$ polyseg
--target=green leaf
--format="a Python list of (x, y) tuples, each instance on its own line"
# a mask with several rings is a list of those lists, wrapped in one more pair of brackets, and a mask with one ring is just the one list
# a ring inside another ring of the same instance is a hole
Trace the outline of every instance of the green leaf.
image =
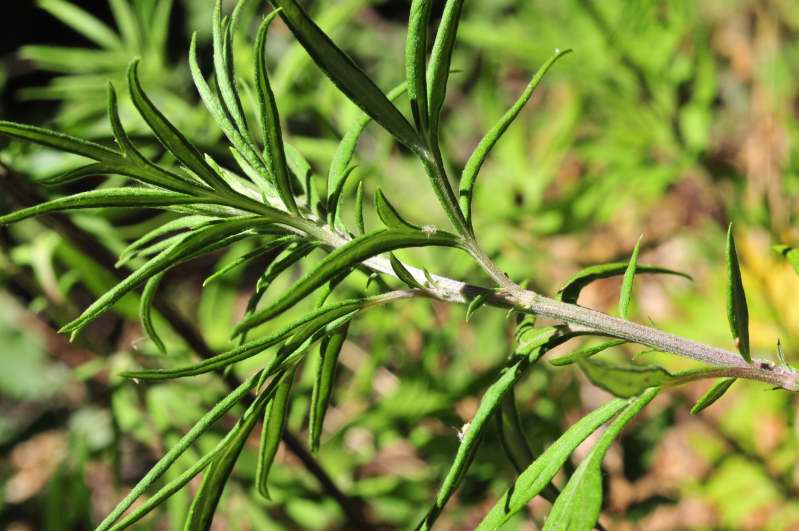
[(118, 165), (99, 163), (95, 162), (87, 165), (72, 169), (66, 171), (44, 179), (36, 181), (44, 186), (58, 186), (72, 183), (87, 177), (93, 177), (102, 175), (117, 174)]
[[(337, 147), (329, 168), (328, 179), (328, 193), (338, 188), (338, 182), (344, 177), (345, 173), (350, 166), (358, 144), (359, 139), (368, 125), (372, 120), (370, 115), (362, 113), (356, 119), (346, 132), (344, 136)], [(402, 83), (390, 91), (386, 97), (392, 102), (406, 91), (406, 83)]]
[(255, 313), (240, 323), (233, 333), (238, 334), (268, 321), (287, 310), (342, 271), (350, 268), (369, 258), (387, 252), (402, 248), (429, 246), (462, 247), (461, 240), (452, 234), (440, 230), (434, 234), (405, 230), (383, 229), (361, 236), (334, 250), (319, 263), (316, 268), (307, 273), (276, 301), (269, 306)]
[(596, 345), (592, 345), (584, 347), (575, 351), (570, 354), (550, 360), (550, 364), (557, 366), (562, 366), (575, 363), (580, 360), (593, 356), (610, 348), (619, 346), (628, 342), (625, 340), (613, 340)]
[(309, 313), (267, 336), (245, 343), (238, 347), (192, 365), (171, 369), (166, 369), (122, 372), (121, 376), (127, 378), (134, 378), (142, 380), (160, 380), (193, 376), (205, 373), (228, 366), (261, 353), (265, 350), (290, 338), (297, 330), (306, 325), (311, 324), (311, 328), (317, 330), (342, 317), (350, 314), (363, 308), (368, 304), (370, 299), (355, 299), (344, 301), (326, 306)]
[(275, 239), (258, 248), (239, 257), (228, 264), (220, 268), (204, 280), (203, 287), (205, 287), (211, 283), (224, 276), (231, 271), (245, 264), (268, 254), (278, 254), (286, 245), (297, 242), (297, 237), (294, 235), (287, 235)]
[[(217, 84), (226, 111), (232, 118), (236, 127), (246, 141), (250, 142), (248, 129), (235, 81), (234, 65), (232, 58), (232, 22), (223, 29), (222, 12), (222, 0), (216, 0), (213, 10), (212, 23), (212, 37), (214, 70)], [(241, 3), (237, 2), (237, 9)]]
[(38, 5), (66, 24), (74, 29), (85, 37), (102, 47), (110, 49), (123, 49), (123, 44), (113, 30), (97, 18), (70, 2), (59, 0), (38, 0)]
[(77, 332), (110, 308), (118, 300), (125, 294), (154, 275), (167, 270), (176, 264), (192, 257), (199, 253), (212, 252), (213, 244), (227, 237), (258, 226), (273, 223), (269, 219), (252, 216), (247, 216), (242, 218), (236, 218), (215, 224), (187, 236), (160, 253), (134, 272), (97, 300), (91, 305), (77, 318), (63, 327), (61, 332)]
[(553, 506), (545, 522), (544, 531), (592, 531), (597, 521), (602, 502), (602, 488), (601, 465), (613, 441), (621, 431), (658, 393), (660, 389), (652, 389), (645, 392), (638, 398), (632, 401), (610, 425), (593, 448), (574, 473)]
[(271, 385), (262, 392), (232, 430), (232, 435), (226, 445), (216, 456), (208, 469), (189, 509), (184, 526), (185, 531), (210, 530), (219, 500), (242, 450), (257, 421), (261, 416), (269, 400), (275, 393)]
[(548, 326), (537, 334), (541, 339), (540, 345), (525, 355), (514, 355), (495, 381), (485, 392), (471, 422), (464, 425), (459, 436), (461, 441), (452, 464), (443, 481), (433, 505), (418, 526), (416, 530), (427, 530), (431, 529), (444, 507), (463, 479), (470, 466), (486, 425), (500, 406), (503, 399), (530, 366), (549, 348), (555, 344), (549, 342), (558, 338), (558, 329)]
[(413, 0), (411, 4), (405, 52), (405, 65), (408, 94), (416, 127), (421, 132), (427, 132), (429, 124), (426, 71), (427, 49), (427, 37), (432, 0)]
[(472, 218), (471, 207), (476, 179), (482, 166), (493, 148), (520, 113), (551, 66), (561, 57), (572, 51), (567, 49), (562, 51), (559, 50), (539, 68), (524, 91), (514, 104), (481, 140), (467, 161), (461, 176), (459, 193), (461, 209), (469, 224)]
[(180, 231), (184, 229), (197, 230), (210, 222), (220, 219), (209, 216), (196, 215), (192, 216), (183, 216), (162, 224), (153, 229), (137, 239), (127, 246), (121, 253), (118, 261), (114, 266), (119, 267), (124, 265), (137, 255), (139, 251), (147, 247), (148, 244), (172, 232)]
[(731, 222), (728, 229), (726, 244), (727, 278), (727, 314), (731, 332), (736, 346), (744, 360), (751, 364), (748, 326), (749, 322), (746, 298), (742, 282), (740, 268), (733, 235), (733, 226)]
[(424, 150), (424, 143), (412, 126), (367, 75), (342, 51), (334, 43), (309, 17), (296, 0), (269, 0), (277, 8), (281, 8), (280, 15), (298, 40), (316, 63), (346, 96), (402, 143), (414, 150)]
[(771, 248), (775, 251), (785, 257), (794, 269), (799, 276), (799, 250), (789, 246), (785, 245), (775, 245)]
[(364, 186), (363, 181), (359, 181), (356, 191), (355, 220), (356, 227), (359, 236), (366, 233), (364, 217)]
[(155, 106), (143, 91), (138, 76), (138, 58), (130, 64), (127, 75), (131, 99), (141, 115), (159, 140), (176, 158), (184, 164), (204, 182), (213, 189), (219, 191), (230, 191), (230, 186), (218, 175), (214, 171), (201, 154), (186, 138)]
[(534, 455), (524, 434), (516, 404), (514, 389), (512, 387), (503, 398), (499, 410), (495, 416), (498, 434), (503, 448), (511, 463), (519, 474), (534, 461)]
[(477, 527), (478, 531), (497, 530), (514, 515), (525, 508), (529, 502), (547, 486), (576, 448), (587, 438), (607, 421), (628, 405), (629, 401), (614, 399), (583, 417), (573, 425), (551, 445), (523, 472), (519, 475), (514, 483), (497, 502)]
[(695, 403), (690, 412), (693, 416), (697, 414), (714, 403), (725, 394), (729, 387), (736, 381), (735, 377), (721, 379), (715, 384)]
[(260, 115), (262, 120), (263, 131), (275, 184), (282, 200), (290, 212), (297, 213), (298, 209), (293, 195), (283, 142), (279, 115), (274, 95), (268, 77), (265, 53), (265, 47), (267, 31), (271, 22), (278, 12), (274, 11), (266, 17), (259, 28), (256, 45), (255, 75)]
[(310, 445), (312, 453), (318, 451), (325, 418), (334, 386), (338, 359), (347, 336), (349, 326), (345, 325), (322, 340), (320, 348), (320, 359), (313, 387), (310, 409), (309, 430)]
[(267, 499), (271, 499), (268, 490), (268, 477), (280, 444), (287, 420), (290, 403), (290, 393), (294, 377), (294, 370), (290, 369), (274, 377), (277, 384), (275, 395), (268, 404), (264, 414), (256, 472), (256, 482), (259, 493)]
[(430, 135), (433, 140), (438, 139), (440, 117), (446, 95), (448, 78), (450, 74), (451, 59), (463, 5), (463, 0), (447, 0), (435, 39), (428, 68), (430, 129)]
[[(628, 268), (628, 263), (622, 262), (611, 263), (591, 266), (580, 271), (570, 278), (563, 287), (559, 290), (558, 297), (564, 302), (575, 304), (582, 289), (590, 283), (600, 279), (610, 278), (624, 274)], [(680, 276), (690, 280), (692, 279), (689, 275), (669, 269), (656, 266), (644, 265), (638, 264), (636, 268), (636, 274), (646, 273), (651, 274), (667, 274)]]
[(257, 374), (240, 385), (205, 414), (144, 476), (104, 520), (98, 526), (95, 531), (107, 531), (144, 492), (151, 485), (160, 478), (167, 469), (217, 420), (236, 404), (256, 385), (259, 374)]
[(392, 252), (389, 256), (390, 264), (394, 272), (399, 279), (411, 288), (419, 289), (423, 289), (423, 287), (396, 257)]
[(352, 167), (347, 169), (342, 177), (337, 181), (335, 189), (328, 192), (327, 207), (327, 214), (328, 224), (330, 227), (343, 228), (343, 224), (341, 220), (340, 212), (340, 208), (342, 201), (343, 190), (350, 176), (353, 174), (356, 167)]
[(165, 274), (159, 273), (149, 279), (145, 285), (140, 302), (140, 310), (139, 310), (142, 327), (147, 335), (162, 354), (167, 354), (166, 346), (155, 328), (152, 316), (152, 302), (157, 292), (158, 287)]
[(93, 190), (55, 199), (47, 202), (10, 213), (0, 217), (0, 224), (9, 224), (32, 217), (54, 212), (80, 209), (121, 207), (130, 208), (161, 208), (179, 205), (202, 203), (212, 203), (210, 199), (193, 197), (185, 194), (138, 187), (109, 188)]
[(33, 126), (4, 121), (0, 121), (0, 133), (17, 138), (103, 162), (118, 163), (123, 159), (121, 153), (96, 143), (47, 129)]
[(484, 305), (488, 297), (487, 293), (480, 293), (471, 300), (467, 308), (465, 320), (469, 322), (472, 315), (480, 308)]
[(378, 216), (389, 229), (409, 230), (420, 231), (419, 227), (408, 222), (402, 217), (398, 211), (388, 200), (380, 189), (378, 188), (375, 194), (375, 205)]
[(643, 236), (640, 236), (635, 246), (626, 270), (624, 274), (620, 295), (619, 304), (619, 313), (621, 318), (627, 320), (629, 304), (631, 300), (635, 275), (637, 268), (637, 264), (641, 241)]
[(718, 367), (701, 368), (672, 373), (661, 367), (655, 366), (619, 365), (584, 357), (576, 361), (591, 382), (603, 389), (617, 396), (625, 398), (635, 396), (652, 387), (658, 387), (668, 385), (675, 385), (699, 379), (709, 378), (720, 375)]
[(141, 39), (142, 35), (137, 21), (137, 17), (128, 0), (109, 0), (109, 4), (116, 24), (120, 31), (125, 47), (129, 50), (138, 53), (141, 49)]

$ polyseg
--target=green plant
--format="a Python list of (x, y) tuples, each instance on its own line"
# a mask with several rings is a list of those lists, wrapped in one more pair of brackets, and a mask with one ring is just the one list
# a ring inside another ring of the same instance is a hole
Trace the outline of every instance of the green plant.
[[(441, 145), (441, 115), (451, 68), (451, 57), (463, 5), (460, 0), (448, 0), (428, 59), (431, 1), (417, 0), (412, 3), (406, 50), (406, 86), (413, 122), (314, 23), (294, 0), (273, 0), (275, 10), (262, 22), (255, 44), (254, 76), (259, 128), (247, 119), (233, 62), (233, 35), (243, 1), (228, 19), (217, 2), (213, 28), (215, 92), (201, 73), (194, 43), (190, 55), (191, 71), (202, 100), (226, 137), (239, 170), (233, 171), (199, 150), (156, 107), (142, 89), (135, 60), (127, 71), (130, 97), (144, 120), (174, 160), (154, 162), (135, 146), (120, 123), (114, 86), (108, 87), (108, 113), (117, 146), (113, 148), (36, 127), (1, 122), (0, 132), (96, 161), (48, 181), (59, 186), (92, 175), (122, 175), (143, 186), (102, 187), (65, 196), (0, 218), (4, 224), (51, 212), (99, 207), (160, 208), (179, 217), (129, 245), (121, 257), (141, 265), (62, 329), (74, 336), (128, 294), (144, 284), (140, 314), (144, 328), (159, 350), (167, 348), (152, 320), (150, 305), (165, 271), (185, 262), (249, 239), (256, 247), (233, 266), (273, 254), (248, 305), (248, 313), (233, 332), (241, 345), (188, 366), (129, 371), (123, 374), (136, 382), (180, 378), (219, 370), (270, 351), (273, 355), (262, 368), (237, 386), (177, 442), (100, 525), (98, 529), (116, 529), (132, 524), (205, 469), (204, 477), (185, 524), (188, 529), (208, 529), (231, 469), (259, 418), (264, 420), (257, 477), (259, 492), (268, 496), (267, 479), (285, 421), (294, 374), (318, 342), (320, 358), (311, 406), (310, 447), (318, 449), (327, 403), (333, 389), (336, 362), (351, 322), (371, 309), (415, 297), (467, 305), (467, 317), (485, 305), (504, 309), (517, 319), (514, 348), (504, 368), (484, 393), (473, 419), (460, 432), (460, 445), (433, 504), (420, 521), (419, 529), (430, 529), (461, 482), (492, 419), (496, 418), (504, 448), (521, 475), (480, 525), (495, 529), (540, 493), (554, 502), (545, 529), (591, 529), (601, 508), (601, 462), (610, 445), (623, 428), (663, 387), (697, 379), (724, 378), (697, 404), (697, 411), (717, 400), (736, 378), (761, 381), (791, 391), (799, 391), (799, 375), (788, 366), (750, 357), (747, 308), (731, 227), (728, 233), (728, 318), (739, 355), (626, 320), (636, 273), (681, 274), (662, 268), (638, 264), (638, 245), (627, 263), (604, 264), (583, 270), (568, 281), (554, 300), (516, 284), (496, 266), (477, 240), (471, 205), (480, 168), (551, 66), (569, 50), (559, 50), (540, 68), (518, 101), (478, 145), (465, 166), (456, 194)], [(338, 146), (322, 195), (315, 191), (313, 169), (286, 139), (267, 71), (265, 49), (268, 27), (279, 15), (319, 67), (364, 113)], [(620, 397), (582, 418), (536, 459), (517, 424), (513, 386), (547, 351), (583, 335), (614, 339), (555, 359), (557, 365), (577, 364), (592, 382)], [(384, 227), (367, 231), (364, 218), (365, 183), (357, 183), (353, 225), (346, 221), (343, 208), (355, 172), (352, 164), (359, 136), (372, 119), (417, 157), (454, 231), (409, 222), (378, 188), (375, 192), (375, 210)], [(447, 247), (471, 257), (493, 285), (488, 287), (436, 275), (399, 259), (393, 252), (416, 247)], [(248, 403), (238, 422), (212, 450), (127, 515), (123, 514), (213, 423), (240, 402)], [(597, 362), (595, 354), (626, 342), (704, 362), (707, 366), (674, 373), (658, 366)], [(597, 279), (624, 275), (618, 318), (576, 305), (581, 289)], [(549, 483), (578, 445), (609, 420), (610, 425), (560, 493)], [(318, 249), (328, 253), (287, 290), (260, 306), (270, 284), (285, 270)], [(357, 271), (375, 280), (379, 293), (329, 302), (338, 287)], [(287, 324), (255, 339), (246, 338), (295, 308), (307, 307)], [(536, 328), (535, 316), (554, 319), (561, 324)], [(304, 302), (315, 292), (320, 294), (312, 309)], [(228, 271), (222, 269), (208, 283)]]

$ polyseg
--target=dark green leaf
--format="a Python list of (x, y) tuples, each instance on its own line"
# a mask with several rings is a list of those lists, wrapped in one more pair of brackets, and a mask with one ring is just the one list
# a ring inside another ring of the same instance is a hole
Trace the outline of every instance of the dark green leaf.
[(740, 269), (733, 234), (733, 226), (731, 222), (728, 229), (726, 244), (727, 278), (727, 314), (731, 332), (736, 346), (744, 360), (751, 364), (749, 340), (749, 323), (747, 302), (742, 282)]
[(429, 94), (430, 137), (434, 140), (438, 139), (439, 125), (441, 112), (445, 98), (450, 71), (452, 52), (454, 47), (463, 4), (463, 0), (447, 0), (435, 39), (428, 68)]
[(319, 263), (317, 267), (307, 273), (285, 293), (271, 305), (255, 313), (237, 326), (234, 333), (239, 334), (253, 327), (268, 321), (287, 310), (340, 272), (350, 268), (371, 257), (387, 252), (402, 248), (429, 246), (462, 247), (460, 239), (449, 233), (438, 231), (434, 234), (405, 230), (392, 230), (379, 230), (357, 238), (333, 251)]
[(379, 188), (378, 188), (375, 194), (375, 204), (377, 213), (379, 217), (388, 228), (393, 229), (400, 229), (420, 231), (419, 227), (408, 222), (400, 215), (398, 211), (388, 200)]
[(164, 275), (163, 273), (159, 273), (149, 279), (145, 285), (140, 302), (140, 310), (139, 310), (142, 327), (147, 335), (162, 354), (166, 354), (166, 346), (155, 328), (152, 316), (152, 302), (157, 292), (158, 287)]
[(497, 530), (514, 515), (526, 507), (529, 502), (547, 486), (563, 465), (574, 450), (588, 437), (607, 421), (630, 403), (620, 399), (615, 399), (585, 416), (574, 424), (539, 456), (525, 471), (521, 473), (514, 483), (497, 502), (477, 527), (478, 531)]
[(423, 287), (396, 257), (391, 252), (389, 258), (392, 269), (398, 278), (407, 285), (412, 288), (423, 289)]
[(356, 191), (355, 220), (356, 228), (358, 232), (358, 235), (362, 235), (366, 233), (364, 217), (364, 185), (362, 180), (358, 184)]
[(631, 402), (611, 424), (571, 477), (553, 506), (545, 522), (544, 531), (592, 531), (597, 521), (602, 502), (602, 487), (601, 466), (605, 456), (613, 441), (621, 431), (658, 393), (660, 389), (650, 389)]
[(429, 0), (413, 0), (411, 4), (405, 52), (405, 65), (408, 94), (416, 127), (421, 132), (427, 132), (429, 124), (426, 71), (427, 49), (427, 37), (430, 14), (433, 2)]
[(311, 398), (309, 426), (310, 447), (312, 452), (318, 451), (325, 418), (333, 391), (339, 355), (346, 339), (349, 327), (346, 325), (322, 340), (320, 348), (320, 358)]
[[(565, 302), (572, 303), (576, 303), (582, 289), (590, 283), (600, 279), (610, 278), (624, 274), (628, 267), (628, 263), (622, 262), (615, 262), (601, 265), (591, 266), (580, 271), (570, 278), (566, 283), (559, 291), (559, 299)], [(661, 267), (646, 265), (637, 265), (636, 270), (637, 274), (645, 273), (652, 274), (667, 274), (680, 276), (690, 280), (692, 279), (689, 275), (676, 271)]]
[(639, 395), (648, 388), (669, 385), (674, 385), (699, 379), (714, 377), (719, 375), (719, 369), (714, 367), (696, 369), (672, 373), (661, 367), (653, 366), (619, 365), (584, 357), (576, 361), (591, 382), (616, 396), (625, 398)]
[(268, 477), (280, 444), (288, 416), (288, 411), (290, 404), (290, 393), (294, 377), (294, 371), (289, 369), (283, 373), (276, 375), (275, 379), (278, 383), (274, 397), (269, 402), (265, 411), (260, 442), (260, 448), (256, 471), (256, 482), (259, 494), (270, 500), (268, 488)]
[(416, 150), (424, 150), (424, 143), (417, 134), (413, 127), (365, 73), (343, 52), (331, 40), (309, 17), (296, 0), (270, 0), (274, 6), (281, 9), (280, 15), (303, 46), (316, 63), (339, 88), (346, 95), (367, 114), (380, 124), (396, 138), (410, 148)]
[(721, 379), (715, 384), (697, 401), (691, 409), (691, 414), (695, 415), (711, 405), (724, 395), (729, 388), (736, 380), (735, 377)]

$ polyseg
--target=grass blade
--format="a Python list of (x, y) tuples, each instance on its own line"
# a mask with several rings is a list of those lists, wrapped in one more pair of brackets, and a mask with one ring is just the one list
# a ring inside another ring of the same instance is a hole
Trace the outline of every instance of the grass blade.
[(731, 332), (736, 346), (744, 360), (751, 364), (751, 358), (749, 340), (749, 322), (747, 302), (741, 276), (740, 268), (733, 233), (733, 226), (731, 222), (727, 231), (726, 247), (727, 279), (727, 314)]

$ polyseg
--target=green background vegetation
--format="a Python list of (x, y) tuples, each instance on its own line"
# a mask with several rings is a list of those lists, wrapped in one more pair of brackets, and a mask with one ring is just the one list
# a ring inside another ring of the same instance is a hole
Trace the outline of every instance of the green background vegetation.
[[(573, 272), (587, 265), (626, 259), (642, 232), (641, 261), (689, 272), (695, 280), (640, 276), (630, 318), (708, 343), (733, 349), (724, 312), (724, 233), (733, 220), (749, 302), (752, 350), (774, 360), (776, 338), (781, 338), (788, 360), (796, 362), (799, 338), (799, 277), (771, 245), (797, 245), (799, 12), (791, 0), (744, 1), (572, 0), (561, 1), (469, 0), (459, 32), (443, 125), (448, 164), (457, 169), (556, 47), (575, 49), (553, 68), (486, 164), (474, 201), (475, 227), (482, 244), (511, 277), (551, 296)], [(128, 242), (170, 219), (168, 214), (111, 210), (27, 221), (0, 231), (0, 526), (11, 529), (84, 529), (99, 521), (159, 456), (226, 391), (217, 375), (160, 384), (134, 385), (117, 376), (159, 353), (143, 336), (137, 318), (138, 296), (128, 296), (71, 344), (55, 331), (116, 282), (113, 258)], [(409, 301), (363, 315), (351, 326), (317, 460), (373, 524), (398, 529), (417, 519), (430, 502), (458, 444), (458, 434), (509, 352), (512, 327), (502, 311), (484, 309), (466, 322), (463, 308), (426, 301)], [(796, 396), (739, 380), (721, 401), (698, 416), (689, 416), (690, 406), (710, 384), (702, 382), (664, 391), (613, 446), (605, 463), (606, 498), (601, 521), (611, 529), (796, 529), (799, 525)], [(151, 97), (202, 149), (227, 162), (230, 154), (191, 84), (186, 57), (191, 31), (199, 30), (200, 57), (209, 57), (211, 2), (179, 0), (160, 34), (156, 8), (142, 25), (150, 30), (118, 27), (122, 48), (75, 35), (75, 52), (42, 47), (48, 35), (22, 36), (0, 63), (4, 118), (50, 126), (105, 143), (112, 137), (105, 114), (106, 81), (112, 78), (120, 91), (122, 120), (140, 145), (159, 150), (123, 92), (124, 68), (133, 56), (142, 56), (142, 81)], [(347, 529), (353, 526), (331, 494), (291, 451), (281, 447), (271, 481), (271, 502), (254, 492), (257, 441), (246, 446), (216, 518), (221, 529)], [(356, 111), (312, 63), (279, 20), (271, 30), (269, 50), (275, 94), (291, 141), (322, 175)], [(224, 350), (260, 272), (256, 266), (235, 270), (201, 291), (202, 279), (250, 249), (243, 244), (226, 253), (186, 264), (166, 277), (159, 297), (215, 350)], [(315, 18), (386, 90), (401, 81), (408, 5), (404, 2), (318, 0), (310, 4)], [(540, 363), (515, 387), (522, 423), (535, 449), (541, 450), (575, 420), (608, 399), (575, 369)], [(358, 171), (370, 193), (379, 185), (411, 218), (447, 226), (417, 162), (372, 125), (360, 143)], [(490, 430), (465, 481), (439, 521), (439, 529), (469, 529), (478, 523), (515, 474)], [(32, 183), (75, 165), (75, 158), (3, 138), (0, 207), (6, 211), (56, 192)], [(453, 260), (451, 251), (426, 250), (398, 254), (411, 263), (437, 263), (434, 273), (478, 281), (483, 278), (470, 262)], [(297, 378), (287, 426), (304, 441), (314, 371), (309, 366)], [(191, 499), (185, 492), (174, 497), (139, 529), (179, 528)], [(236, 39), (242, 72), (251, 70), (250, 46), (264, 7), (252, 1)], [(587, 287), (580, 304), (614, 313), (621, 281), (607, 280)], [(155, 321), (167, 338), (175, 366), (195, 358), (167, 327), (161, 310)], [(508, 529), (534, 529), (549, 507), (538, 498)], [(179, 463), (187, 464), (223, 437), (224, 421)], [(672, 369), (689, 368), (689, 363), (659, 354), (648, 356)], [(297, 267), (269, 289), (278, 294), (303, 272)], [(115, 24), (103, 1), (97, 15)], [(131, 1), (145, 13), (157, 2)], [(256, 365), (245, 363), (235, 371), (245, 376)]]

